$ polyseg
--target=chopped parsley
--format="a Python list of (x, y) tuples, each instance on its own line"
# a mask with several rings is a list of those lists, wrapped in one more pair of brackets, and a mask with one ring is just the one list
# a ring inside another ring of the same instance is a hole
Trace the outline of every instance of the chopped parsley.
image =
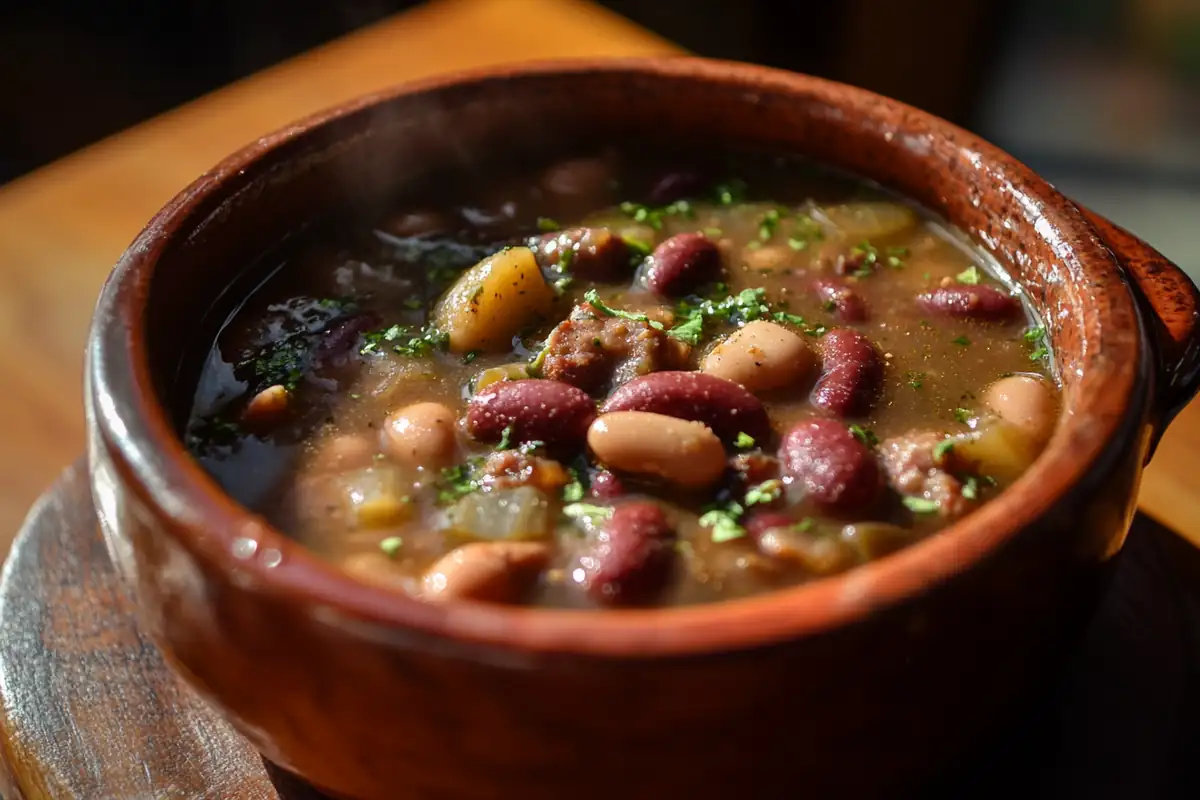
[(403, 539), (399, 536), (389, 536), (380, 541), (379, 546), (380, 550), (388, 557), (393, 559), (396, 557), (403, 545)]
[(810, 517), (804, 517), (799, 521), (791, 526), (790, 526), (789, 530), (800, 533), (806, 532), (812, 529), (816, 525), (816, 521)]
[(456, 501), (460, 498), (479, 489), (481, 484), (478, 475), (479, 471), (483, 464), (483, 458), (477, 456), (469, 459), (464, 463), (445, 468), (441, 471), (438, 502), (442, 504), (448, 504)]
[(655, 230), (662, 230), (664, 218), (672, 216), (680, 216), (691, 218), (695, 217), (695, 212), (689, 200), (679, 200), (660, 208), (656, 208), (633, 202), (622, 202), (618, 207), (621, 212), (637, 222), (646, 224)]
[(953, 344), (965, 347), (971, 345), (971, 340), (965, 335), (961, 335), (951, 340)]
[(473, 350), (468, 352), (462, 357), (462, 361), (464, 364), (468, 364), (475, 360), (478, 356), (480, 352)]
[(760, 241), (765, 242), (769, 241), (774, 235), (779, 225), (781, 219), (781, 215), (779, 209), (774, 208), (766, 210), (759, 222), (758, 235)]
[(561, 499), (566, 503), (576, 503), (582, 500), (585, 494), (585, 488), (577, 472), (574, 468), (569, 468), (568, 473), (572, 480), (564, 486), (562, 490)]
[(962, 490), (962, 497), (969, 500), (977, 500), (979, 493), (979, 481), (974, 475), (967, 475), (963, 481)]
[(552, 285), (553, 290), (557, 296), (561, 296), (573, 283), (573, 278), (569, 277), (564, 277), (555, 280)]
[(976, 285), (980, 283), (982, 277), (980, 271), (976, 266), (972, 265), (965, 270), (956, 275), (956, 281), (961, 284), (972, 285)]
[(959, 407), (954, 409), (953, 412), (954, 418), (959, 422), (965, 424), (969, 422), (972, 416), (972, 412), (968, 409)]
[(650, 327), (656, 330), (665, 330), (663, 323), (650, 319), (646, 314), (626, 311), (614, 308), (601, 301), (597, 293), (593, 288), (585, 293), (584, 300), (602, 314), (609, 316), (647, 323)]
[(909, 257), (909, 250), (905, 247), (889, 247), (886, 252), (887, 256), (886, 260), (889, 267), (899, 269), (905, 266), (903, 259)]
[(715, 543), (721, 543), (734, 540), (746, 536), (746, 531), (739, 521), (744, 509), (742, 505), (732, 501), (724, 508), (714, 508), (701, 515), (699, 519), (700, 526), (711, 529), (711, 540)]
[(927, 514), (936, 513), (941, 505), (938, 502), (927, 498), (907, 496), (902, 499), (903, 505), (911, 511), (917, 514)]
[(910, 371), (904, 374), (909, 386), (914, 389), (918, 389), (922, 388), (926, 373), (919, 371)]
[(946, 438), (935, 445), (932, 452), (934, 463), (939, 465), (944, 464), (947, 458), (953, 451), (956, 441), (952, 438)]
[(775, 320), (779, 322), (785, 322), (800, 327), (804, 327), (806, 323), (804, 317), (786, 312), (780, 310), (772, 315)]
[(702, 231), (706, 237), (713, 238), (719, 238), (723, 236), (723, 230), (718, 227), (705, 227)]
[(804, 331), (805, 334), (815, 338), (818, 338), (824, 335), (828, 329), (823, 325), (818, 325), (811, 328), (806, 328)]
[(496, 445), (496, 450), (506, 450), (510, 448), (511, 444), (511, 439), (513, 432), (513, 425), (511, 424), (503, 429), (501, 436)]
[(527, 370), (530, 377), (536, 377), (540, 376), (545, 359), (549, 356), (550, 348), (548, 342), (540, 350), (528, 366)]
[(622, 239), (634, 255), (635, 259), (639, 260), (647, 256), (652, 252), (653, 248), (651, 244), (642, 241), (625, 235)]
[(697, 314), (689, 317), (684, 321), (676, 325), (667, 331), (668, 335), (692, 346), (698, 345), (704, 333), (704, 319), (702, 315)]
[(1035, 362), (1045, 360), (1049, 355), (1049, 350), (1045, 343), (1045, 329), (1041, 325), (1027, 329), (1023, 334), (1023, 339), (1033, 347), (1029, 355), (1030, 360)]
[(857, 262), (857, 267), (851, 275), (862, 278), (871, 276), (879, 260), (879, 250), (867, 240), (863, 240), (851, 250), (851, 255)]
[(611, 517), (614, 509), (608, 506), (602, 506), (579, 502), (574, 502), (564, 506), (561, 512), (570, 519), (584, 520), (594, 525)]
[(880, 442), (874, 432), (855, 423), (851, 423), (848, 427), (849, 432), (864, 445), (868, 447), (874, 447)]
[(364, 343), (359, 352), (364, 355), (378, 351), (387, 346), (400, 355), (414, 357), (430, 356), (433, 352), (445, 349), (449, 341), (449, 335), (429, 325), (416, 330), (410, 326), (394, 325), (386, 329), (367, 333), (363, 335)]
[(755, 443), (755, 438), (744, 432), (739, 432), (736, 437), (734, 443), (736, 448), (741, 449), (748, 449), (754, 447)]
[(718, 184), (714, 190), (715, 199), (719, 204), (728, 206), (738, 203), (744, 200), (747, 192), (747, 186), (745, 182), (739, 179), (735, 178), (724, 183)]
[(807, 248), (809, 244), (807, 240), (797, 238), (793, 236), (788, 239), (787, 243), (790, 248), (796, 251), (801, 251)]
[(781, 496), (783, 491), (783, 482), (778, 479), (771, 479), (751, 487), (747, 490), (744, 502), (746, 507), (754, 505), (768, 504), (773, 502)]

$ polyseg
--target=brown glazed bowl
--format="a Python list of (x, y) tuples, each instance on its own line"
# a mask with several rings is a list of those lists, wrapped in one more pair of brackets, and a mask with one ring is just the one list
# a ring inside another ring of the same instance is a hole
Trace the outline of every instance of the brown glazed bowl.
[[(104, 533), (139, 602), (143, 623), (176, 671), (226, 716), (268, 759), (343, 798), (533, 798), (887, 796), (912, 788), (955, 758), (1064, 656), (1098, 598), (1131, 523), (1141, 471), (1164, 427), (1198, 388), (1197, 292), (1186, 276), (1143, 242), (1077, 206), (1007, 154), (938, 118), (859, 89), (754, 66), (675, 58), (561, 63), (489, 71), (403, 86), (312, 117), (257, 141), (196, 180), (153, 219), (118, 263), (99, 300), (88, 349), (87, 399), (92, 479)], [(500, 607), (466, 602), (435, 607), (353, 581), (226, 497), (181, 446), (179, 364), (203, 316), (239, 270), (304, 222), (380, 196), (434, 164), (493, 157), (515, 143), (534, 149), (631, 134), (662, 139), (686, 137), (805, 153), (890, 186), (952, 221), (1006, 265), (1046, 321), (1066, 399), (1060, 426), (1038, 463), (1003, 495), (937, 536), (843, 575), (749, 599), (700, 607), (592, 612)]]

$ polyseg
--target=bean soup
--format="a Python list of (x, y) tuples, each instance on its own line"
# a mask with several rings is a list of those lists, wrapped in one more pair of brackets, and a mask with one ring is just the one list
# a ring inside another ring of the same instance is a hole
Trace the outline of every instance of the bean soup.
[(995, 496), (1029, 467), (1054, 429), (1060, 402), (1041, 328), (993, 262), (955, 230), (879, 188), (796, 159), (749, 153), (685, 156), (629, 147), (479, 174), (450, 174), (367, 225), (333, 221), (297, 235), (247, 271), (239, 307), (214, 309), (223, 319), (199, 374), (185, 432), (190, 450), (231, 496), (361, 580), (434, 603), (457, 598), (559, 607), (678, 605), (744, 596), (838, 573), (935, 534)]

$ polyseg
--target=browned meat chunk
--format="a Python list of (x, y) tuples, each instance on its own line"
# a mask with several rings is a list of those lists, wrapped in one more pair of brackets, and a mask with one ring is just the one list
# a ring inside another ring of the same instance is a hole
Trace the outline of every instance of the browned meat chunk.
[(488, 456), (483, 466), (481, 482), (485, 485), (498, 489), (529, 485), (548, 494), (555, 494), (569, 482), (569, 477), (563, 466), (558, 462), (513, 449), (495, 452)]
[(566, 382), (592, 393), (602, 392), (611, 384), (620, 384), (634, 377), (656, 371), (686, 369), (690, 349), (688, 345), (651, 326), (648, 322), (604, 315), (585, 303), (576, 307), (570, 316), (553, 330), (547, 342), (547, 354), (542, 367), (544, 378)]
[(964, 496), (964, 483), (955, 475), (965, 473), (967, 468), (956, 459), (951, 448), (935, 455), (935, 451), (945, 438), (942, 434), (932, 431), (915, 431), (883, 441), (879, 448), (882, 462), (892, 487), (903, 496), (936, 502), (936, 513), (945, 518), (957, 518), (969, 512), (975, 505), (974, 501)]

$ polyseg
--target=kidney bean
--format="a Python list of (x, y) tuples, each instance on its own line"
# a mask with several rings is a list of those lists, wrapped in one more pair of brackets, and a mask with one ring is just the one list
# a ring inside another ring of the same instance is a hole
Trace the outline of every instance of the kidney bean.
[(398, 462), (412, 467), (436, 469), (446, 466), (454, 457), (457, 446), (455, 413), (444, 404), (433, 402), (420, 402), (401, 408), (388, 415), (385, 422), (383, 434), (384, 444), (389, 455)]
[(793, 520), (787, 515), (778, 511), (763, 509), (750, 512), (742, 524), (748, 534), (756, 543), (770, 529), (791, 527)]
[(590, 559), (594, 565), (588, 574), (587, 591), (596, 602), (613, 605), (637, 604), (652, 600), (667, 582), (673, 563), (675, 532), (661, 508), (653, 503), (641, 501), (625, 503), (617, 507), (596, 539)]
[(597, 282), (615, 282), (627, 280), (633, 270), (632, 254), (627, 243), (608, 229), (579, 227), (540, 236), (530, 245), (538, 257), (541, 266), (557, 266), (564, 263), (563, 270), (580, 279)]
[(713, 486), (726, 470), (724, 448), (715, 434), (702, 423), (643, 411), (619, 411), (600, 415), (586, 432), (588, 445), (599, 461), (617, 471), (655, 477), (688, 489), (701, 489)]
[(519, 541), (471, 542), (456, 548), (433, 564), (422, 579), (422, 598), (431, 601), (443, 601), (461, 599), (495, 602), (515, 602), (533, 586), (550, 559), (550, 549), (543, 543)]
[(829, 332), (822, 338), (823, 360), (823, 371), (816, 383), (809, 399), (816, 406), (842, 417), (859, 416), (867, 414), (877, 398), (883, 377), (883, 362), (877, 350), (867, 337), (853, 329), (839, 328)]
[(645, 276), (646, 286), (654, 293), (661, 296), (679, 296), (684, 295), (705, 283), (716, 279), (720, 271), (721, 259), (719, 248), (700, 232), (677, 234), (665, 240), (656, 247), (647, 261)]
[(595, 416), (595, 407), (590, 397), (580, 389), (562, 382), (538, 379), (497, 382), (471, 398), (466, 415), (466, 428), (478, 441), (499, 442), (506, 428), (511, 426), (510, 443), (514, 444), (532, 441), (543, 441), (550, 449), (563, 450), (579, 447), (586, 438), (588, 428)]
[(754, 393), (779, 388), (798, 382), (808, 375), (815, 362), (815, 356), (807, 344), (799, 335), (776, 323), (759, 320), (750, 322), (731, 334), (708, 353), (701, 367), (704, 373), (737, 383)]
[(837, 281), (826, 279), (818, 279), (812, 285), (813, 290), (820, 300), (835, 311), (839, 319), (844, 322), (855, 323), (865, 322), (867, 315), (866, 303), (861, 296), (851, 288)]
[(770, 438), (771, 430), (769, 417), (761, 402), (742, 386), (727, 380), (700, 372), (664, 371), (639, 377), (629, 381), (614, 391), (602, 407), (602, 414), (617, 411), (645, 411), (705, 423), (723, 442), (732, 442), (741, 431), (762, 443)]
[(592, 477), (589, 492), (594, 499), (609, 500), (625, 495), (625, 488), (620, 478), (609, 470), (601, 470)]
[(918, 295), (916, 299), (918, 305), (927, 312), (944, 316), (992, 321), (1001, 321), (1011, 319), (1020, 314), (1021, 310), (1018, 300), (1010, 295), (992, 286), (984, 285), (955, 285), (943, 287)]
[(653, 205), (665, 205), (695, 195), (699, 190), (701, 183), (699, 176), (692, 172), (681, 171), (667, 173), (657, 180), (649, 192), (647, 198), (648, 202)]
[(874, 501), (881, 487), (881, 473), (874, 453), (839, 422), (829, 419), (814, 419), (797, 424), (784, 436), (779, 453), (785, 472), (803, 487), (812, 500), (827, 508), (841, 510), (861, 509)]

